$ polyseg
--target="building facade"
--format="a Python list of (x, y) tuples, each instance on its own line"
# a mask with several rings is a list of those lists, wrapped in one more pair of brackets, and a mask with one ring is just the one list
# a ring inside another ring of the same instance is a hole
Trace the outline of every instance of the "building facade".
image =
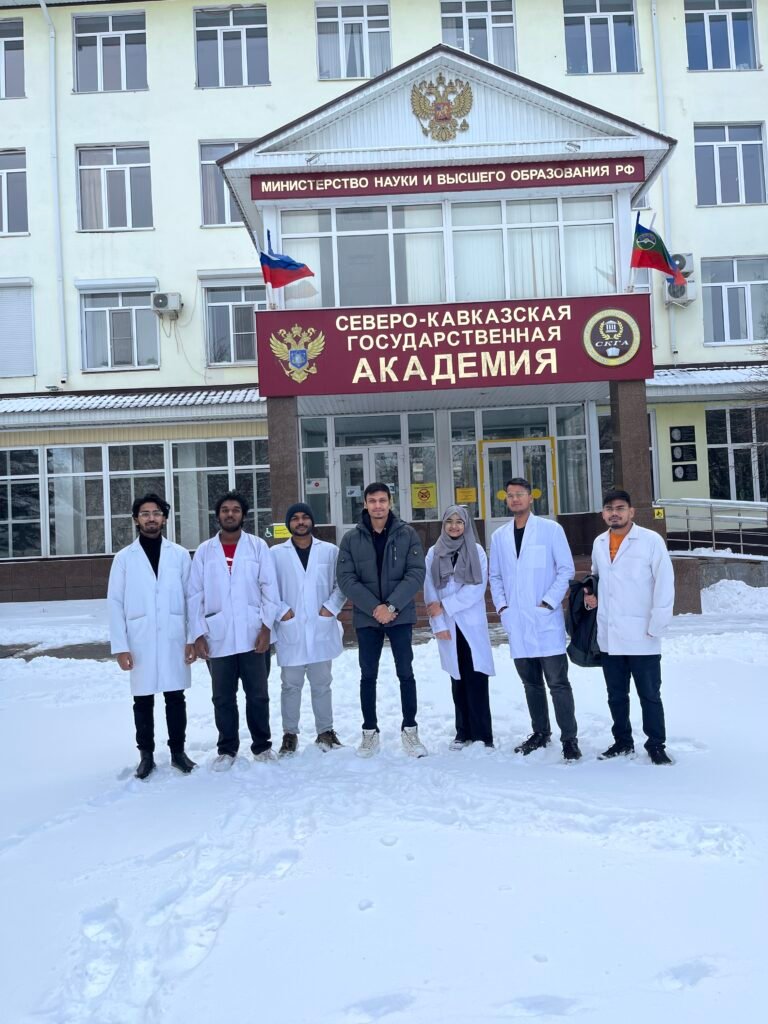
[[(499, 481), (512, 470), (536, 475), (541, 513), (561, 516), (578, 548), (592, 535), (602, 486), (618, 478), (641, 496), (768, 500), (768, 413), (760, 404), (768, 327), (765, 81), (768, 10), (763, 0), (430, 0), (353, 4), (287, 0), (239, 6), (177, 2), (38, 4), (0, 0), (0, 560), (8, 563), (0, 595), (20, 595), (19, 573), (84, 556), (109, 556), (130, 538), (129, 502), (141, 489), (160, 487), (173, 503), (170, 537), (192, 548), (210, 534), (212, 501), (224, 486), (242, 486), (254, 501), (253, 528), (268, 536), (290, 499), (306, 496), (331, 536), (355, 520), (364, 483), (382, 476), (395, 486), (400, 514), (428, 529), (453, 499), (469, 505), (488, 533), (500, 519)], [(260, 392), (254, 312), (259, 311), (261, 358), (281, 312), (310, 327), (315, 310), (388, 315), (417, 305), (437, 312), (518, 303), (583, 303), (594, 297), (609, 311), (625, 296), (647, 304), (651, 325), (641, 339), (655, 368), (639, 395), (636, 380), (613, 381), (599, 366), (575, 380), (498, 374), (499, 361), (489, 361), (489, 380), (405, 389), (391, 369), (368, 390), (355, 387), (268, 397)], [(663, 275), (629, 274), (629, 256), (637, 213), (684, 260), (685, 288), (671, 292)], [(316, 275), (267, 297), (254, 241), (263, 246), (269, 229), (275, 250), (307, 263)], [(316, 180), (370, 178), (367, 188), (259, 191), (252, 182)], [(577, 168), (598, 168), (593, 177), (574, 177)]]

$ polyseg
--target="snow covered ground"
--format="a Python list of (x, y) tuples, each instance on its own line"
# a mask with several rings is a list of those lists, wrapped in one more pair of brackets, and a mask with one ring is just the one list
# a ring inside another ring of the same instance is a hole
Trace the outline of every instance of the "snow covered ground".
[[(641, 751), (634, 761), (597, 762), (594, 756), (611, 741), (601, 673), (572, 669), (584, 760), (563, 765), (557, 744), (522, 759), (511, 748), (528, 730), (522, 690), (505, 647), (498, 647), (491, 699), (498, 750), (447, 751), (453, 725), (449, 688), (433, 643), (416, 647), (420, 731), (431, 752), (426, 760), (408, 760), (399, 748), (397, 685), (386, 649), (380, 687), (381, 756), (367, 763), (352, 753), (359, 734), (356, 650), (347, 650), (335, 664), (336, 729), (348, 747), (325, 755), (315, 749), (307, 698), (299, 755), (276, 765), (254, 764), (245, 741), (233, 772), (219, 776), (207, 770), (216, 746), (206, 669), (193, 667), (188, 750), (202, 767), (189, 778), (171, 772), (162, 745), (162, 712), (158, 728), (160, 768), (145, 784), (131, 778), (136, 759), (127, 681), (114, 663), (44, 657), (0, 662), (0, 993), (0, 1019), (6, 1024), (188, 1024), (198, 1021), (285, 1021), (294, 1024), (467, 1024), (534, 1019), (544, 1023), (569, 1018), (594, 1024), (757, 1022), (766, 998), (766, 744), (758, 723), (768, 714), (768, 593), (727, 581), (705, 594), (705, 615), (678, 617), (664, 644), (663, 671), (672, 768), (654, 768)], [(34, 643), (49, 648), (106, 639), (103, 601), (0, 607), (0, 644)], [(273, 734), (279, 741), (279, 672), (271, 676)]]

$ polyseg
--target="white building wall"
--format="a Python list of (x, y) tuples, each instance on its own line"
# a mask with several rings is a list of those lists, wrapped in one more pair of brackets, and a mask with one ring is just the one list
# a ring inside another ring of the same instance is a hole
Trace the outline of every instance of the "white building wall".
[[(258, 268), (257, 254), (244, 227), (201, 227), (199, 142), (251, 138), (264, 135), (359, 84), (359, 80), (318, 81), (313, 0), (267, 0), (270, 85), (200, 90), (195, 87), (194, 4), (186, 0), (156, 3), (77, 5), (50, 9), (57, 35), (59, 160), (65, 307), (70, 389), (158, 387), (235, 383), (254, 379), (255, 367), (207, 368), (203, 299), (198, 271)], [(696, 208), (692, 124), (755, 121), (765, 124), (768, 94), (765, 72), (688, 72), (682, 0), (657, 2), (666, 123), (659, 125), (650, 0), (636, 0), (641, 72), (633, 75), (567, 75), (561, 0), (516, 0), (517, 68), (522, 75), (680, 140), (669, 167), (669, 248), (694, 252), (698, 268), (700, 258), (768, 253), (768, 206)], [(60, 383), (54, 220), (49, 154), (48, 31), (38, 8), (0, 7), (0, 17), (24, 18), (26, 98), (0, 101), (0, 148), (26, 148), (30, 230), (27, 237), (0, 237), (0, 278), (31, 277), (33, 281), (38, 377), (0, 378), (0, 393), (40, 390)], [(157, 278), (160, 290), (180, 291), (186, 307), (168, 336), (161, 332), (160, 369), (83, 373), (79, 299), (75, 279)], [(144, 231), (78, 232), (77, 227), (76, 146), (149, 142), (151, 157), (154, 228)], [(147, 14), (148, 90), (144, 92), (78, 94), (73, 91), (72, 14), (143, 10)], [(761, 356), (748, 346), (704, 347), (701, 291), (692, 306), (667, 313), (662, 300), (662, 277), (654, 274), (657, 362), (661, 364), (752, 360)], [(439, 0), (390, 0), (393, 66), (441, 42)], [(768, 0), (756, 0), (758, 59), (768, 51)], [(650, 192), (657, 230), (665, 231), (660, 182)]]

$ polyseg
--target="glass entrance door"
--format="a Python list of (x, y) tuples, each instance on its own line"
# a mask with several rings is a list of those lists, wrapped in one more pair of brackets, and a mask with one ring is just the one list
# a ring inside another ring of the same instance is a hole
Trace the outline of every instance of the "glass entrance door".
[(375, 481), (386, 483), (392, 494), (393, 510), (397, 516), (410, 517), (410, 505), (404, 508), (402, 482), (406, 479), (405, 456), (402, 446), (371, 446), (353, 449), (347, 448), (336, 454), (334, 461), (334, 479), (336, 484), (334, 498), (334, 520), (337, 525), (337, 539), (358, 522), (363, 508), (365, 487)]
[(481, 442), (483, 483), (483, 514), (486, 524), (486, 541), (489, 546), (493, 531), (510, 520), (505, 498), (505, 482), (513, 477), (521, 477), (531, 482), (534, 497), (533, 508), (534, 514), (551, 518), (557, 513), (556, 486), (554, 467), (554, 441), (550, 438), (523, 439), (503, 441)]

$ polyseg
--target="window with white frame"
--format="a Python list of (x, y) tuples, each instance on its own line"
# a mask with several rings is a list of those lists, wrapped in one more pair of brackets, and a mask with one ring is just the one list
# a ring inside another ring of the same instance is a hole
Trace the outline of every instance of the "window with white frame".
[(0, 24), (0, 99), (20, 97), (24, 97), (24, 52), (23, 19), (1, 19)]
[(203, 88), (269, 84), (268, 40), (267, 35), (267, 9), (265, 5), (224, 8), (208, 8), (195, 11), (197, 86)]
[(616, 291), (615, 234), (613, 200), (610, 195), (536, 200), (484, 201), (286, 211), (281, 214), (281, 249), (314, 270), (314, 295), (286, 293), (286, 307), (352, 305), (531, 298), (565, 295), (609, 294)]
[(0, 150), (0, 235), (28, 233), (27, 184), (26, 175), (26, 150)]
[(32, 283), (13, 279), (0, 279), (0, 378), (34, 375), (36, 371), (35, 364), (33, 303)]
[(271, 481), (268, 454), (268, 443), (266, 438), (246, 440), (233, 440), (232, 445), (234, 464), (234, 488), (245, 497), (250, 506), (249, 512), (244, 521), (244, 528), (264, 538), (273, 521), (271, 490)]
[(255, 310), (267, 308), (264, 285), (247, 285), (207, 287), (205, 291), (207, 334), (207, 356), (209, 365), (229, 365), (242, 362), (251, 363), (256, 360), (255, 325)]
[(145, 13), (140, 12), (109, 15), (74, 16), (75, 78), (75, 92), (96, 92), (142, 90), (147, 88), (147, 57)]
[(49, 524), (48, 553), (60, 556), (72, 555), (101, 554), (106, 552), (103, 465), (102, 445), (50, 447), (46, 449), (48, 520)]
[(107, 449), (111, 550), (117, 551), (131, 543), (136, 538), (136, 530), (132, 515), (132, 506), (135, 499), (149, 493), (155, 493), (164, 498), (166, 487), (164, 461), (164, 446), (162, 442), (154, 443), (109, 445)]
[[(480, 511), (478, 484), (478, 458), (476, 420), (475, 410), (450, 412), (451, 448), (453, 487), (453, 499), (455, 503), (464, 505), (472, 518), (479, 518)], [(472, 495), (474, 500), (465, 500)]]
[(723, 343), (735, 343), (746, 344), (768, 341), (768, 256), (730, 259), (703, 259), (701, 263), (702, 290), (704, 313), (704, 344)]
[(377, 76), (391, 68), (389, 4), (368, 2), (348, 4), (317, 2), (316, 7), (316, 20), (319, 79), (364, 78)]
[(752, 124), (694, 125), (695, 161), (698, 205), (713, 205), (766, 203), (766, 191), (763, 133), (762, 124)]
[(81, 297), (84, 362), (84, 369), (110, 369), (155, 368), (159, 365), (158, 320), (150, 305), (150, 292), (84, 292)]
[(241, 224), (243, 219), (232, 194), (226, 186), (224, 177), (216, 161), (237, 149), (240, 144), (236, 142), (220, 142), (218, 143), (200, 143), (200, 152), (202, 209), (202, 224), (209, 225)]
[(149, 146), (143, 145), (78, 148), (80, 230), (104, 230), (149, 228), (153, 226), (150, 156)]
[(623, 73), (638, 72), (638, 64), (634, 0), (563, 0), (567, 65), (568, 74)]
[(442, 0), (440, 5), (442, 25), (442, 42), (510, 70), (515, 71), (514, 2), (510, 0)]
[(689, 70), (740, 70), (755, 69), (757, 65), (754, 12), (754, 0), (684, 0), (685, 20)]
[(768, 407), (748, 407), (709, 409), (705, 414), (710, 498), (717, 500), (756, 501), (768, 501)]
[(300, 424), (304, 494), (303, 500), (309, 504), (312, 509), (315, 520), (318, 524), (331, 524), (328, 440), (328, 420), (323, 417), (301, 419)]
[(0, 452), (0, 559), (40, 556), (42, 552), (39, 454), (36, 449), (11, 449)]

